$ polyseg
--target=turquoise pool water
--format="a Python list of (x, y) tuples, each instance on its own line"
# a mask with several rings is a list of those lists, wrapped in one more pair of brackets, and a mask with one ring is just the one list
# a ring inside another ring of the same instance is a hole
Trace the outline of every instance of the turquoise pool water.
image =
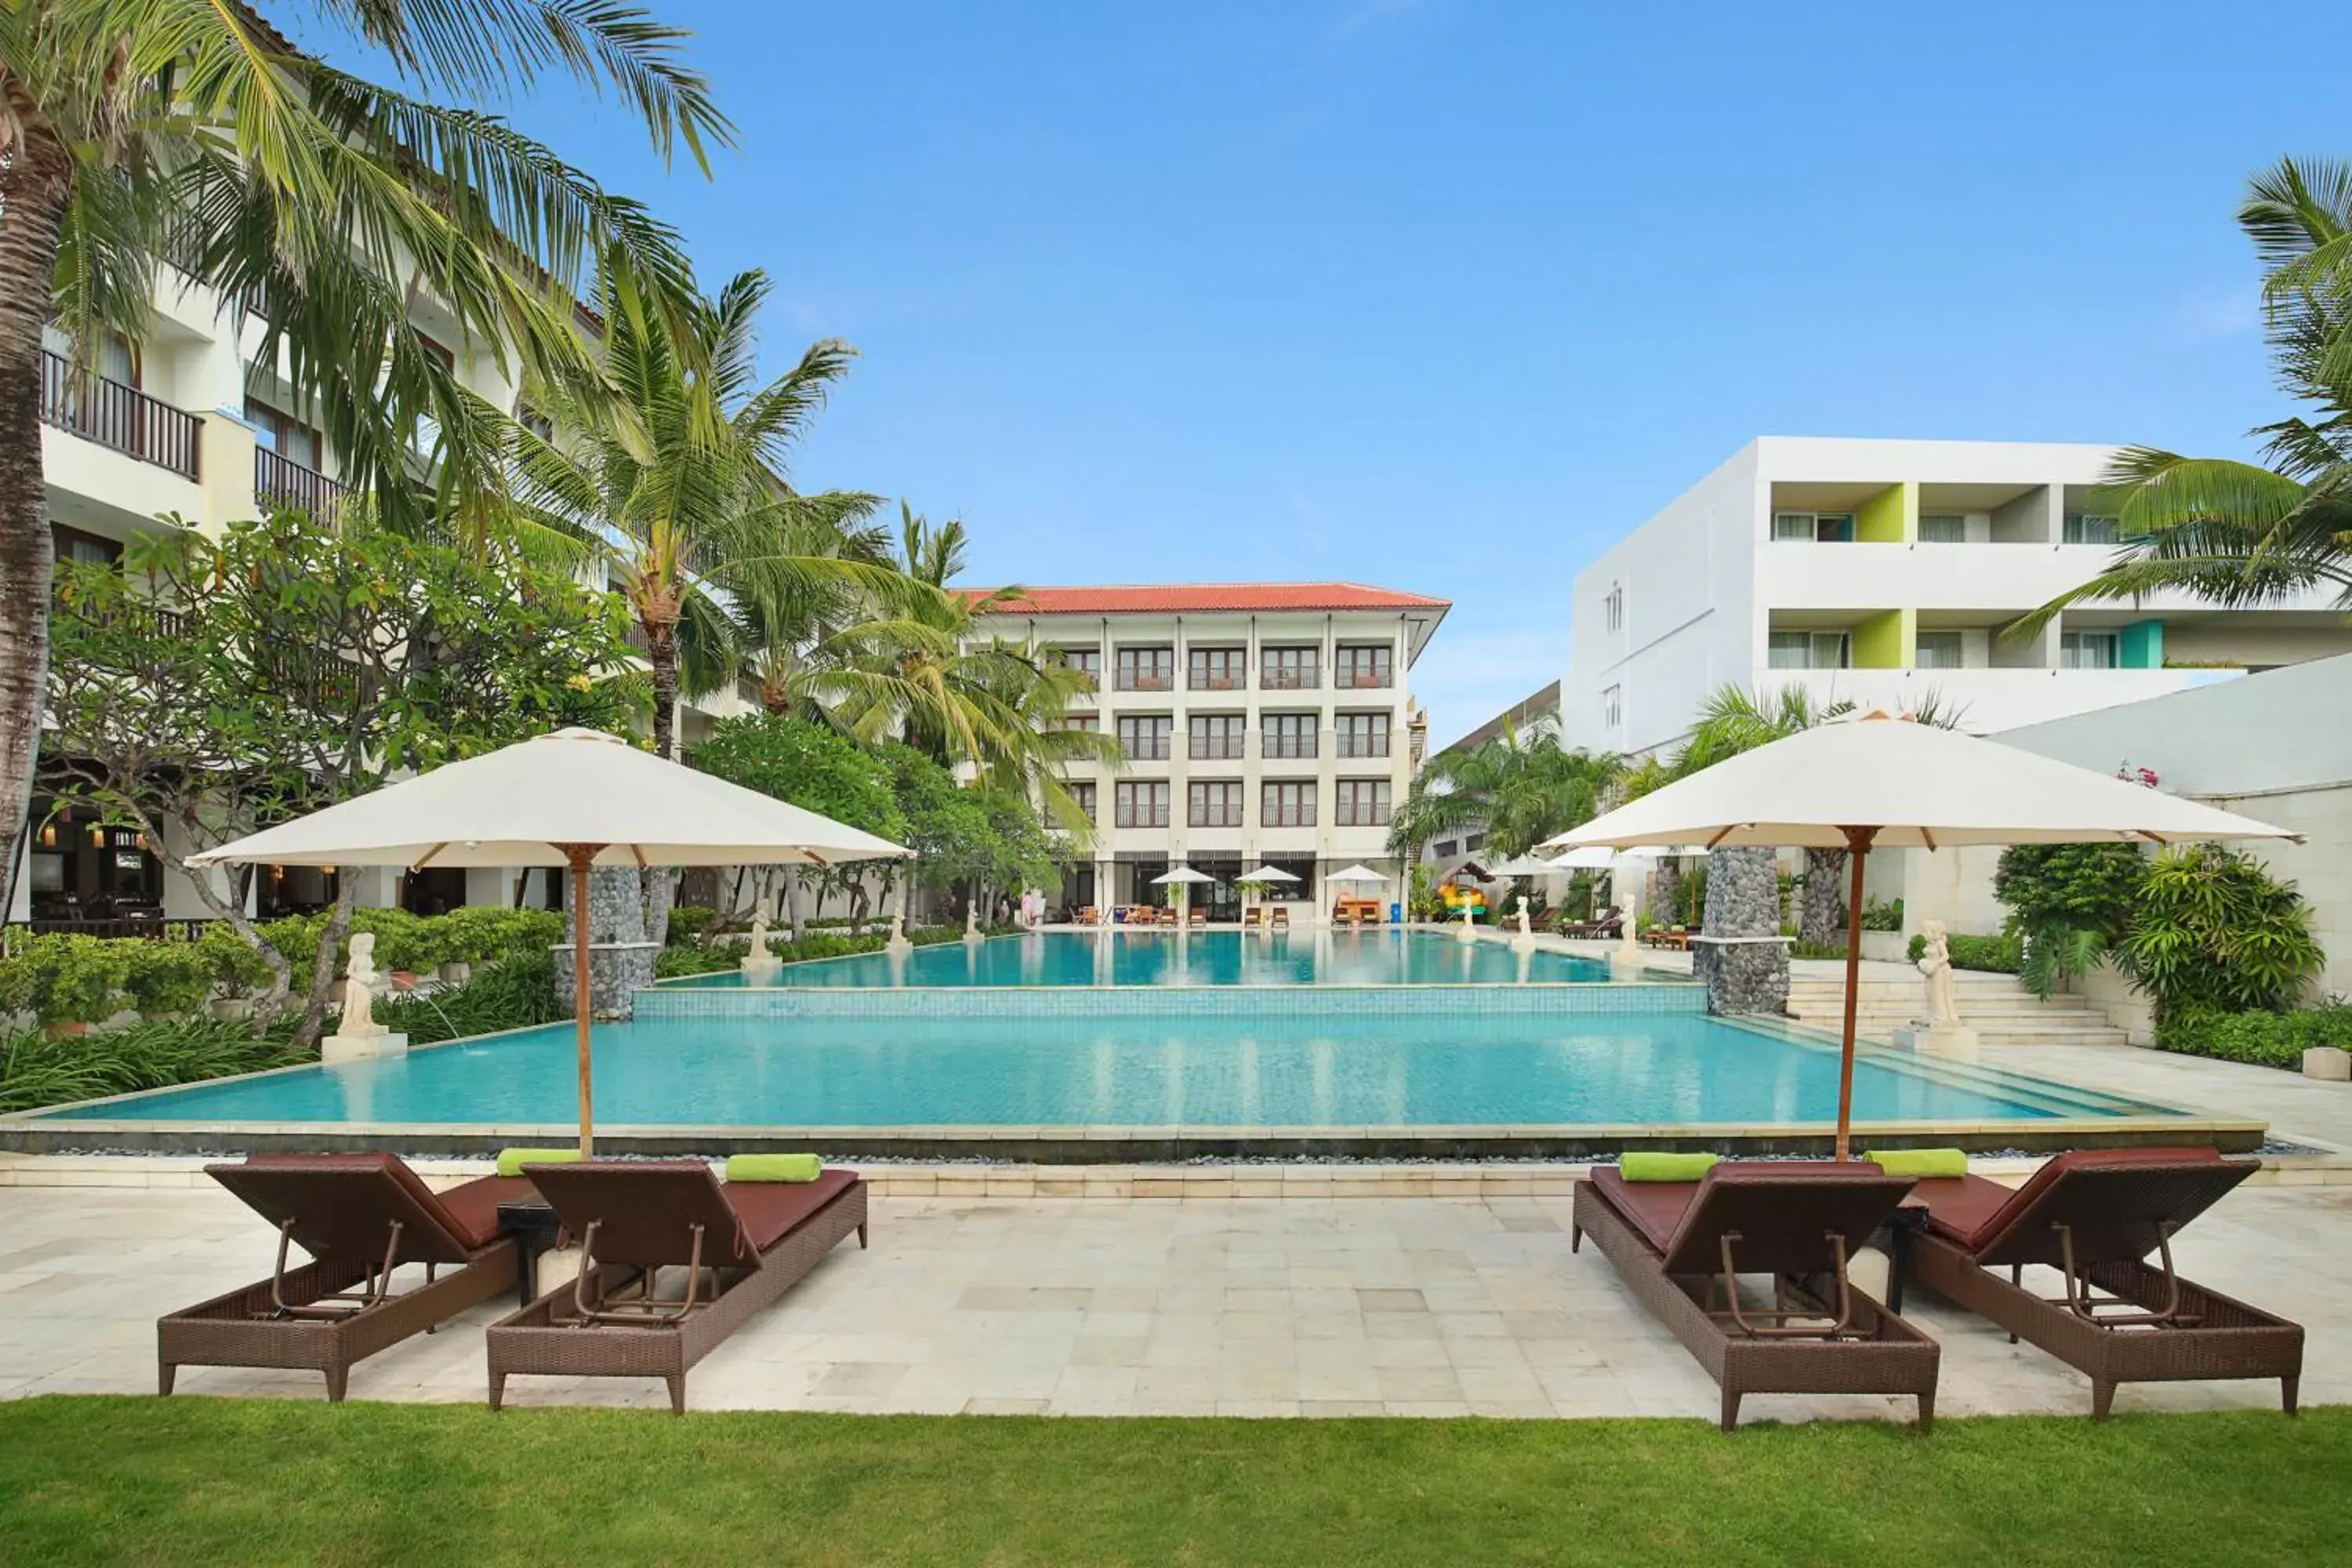
[[(919, 948), (898, 961), (878, 953), (785, 965), (775, 984), (793, 987), (1070, 987), (1074, 986), (1551, 984), (1606, 982), (1607, 963), (1553, 952), (1517, 953), (1497, 942), (1465, 943), (1451, 936), (1391, 929), (1275, 933), (1111, 930), (1099, 932), (1053, 931), (994, 938), (975, 946), (953, 942)], [(740, 987), (743, 978), (737, 973), (669, 983), (680, 986)]]
[[(1406, 1127), (1423, 1125), (1825, 1123), (1834, 1119), (1838, 1062), (1834, 1047), (1686, 1012), (1470, 1014), (1454, 1019), (1433, 1008), (1418, 1016), (1261, 1016), (1221, 1013), (959, 1018), (707, 1017), (639, 1021), (594, 1030), (595, 1114), (604, 1126)], [(416, 1051), (403, 1058), (286, 1072), (61, 1111), (49, 1118), (190, 1123), (377, 1122), (562, 1126), (576, 1116), (574, 1036), (567, 1025)], [(1996, 1121), (2153, 1114), (2148, 1107), (1985, 1069), (1876, 1054), (1857, 1065), (1857, 1121)]]

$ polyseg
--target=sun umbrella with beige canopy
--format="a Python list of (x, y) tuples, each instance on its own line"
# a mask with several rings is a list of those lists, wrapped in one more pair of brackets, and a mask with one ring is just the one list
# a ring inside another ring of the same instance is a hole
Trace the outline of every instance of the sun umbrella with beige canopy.
[(1243, 918), (1246, 925), (1248, 914), (1247, 900), (1250, 889), (1270, 889), (1275, 884), (1296, 884), (1299, 879), (1296, 875), (1267, 864), (1262, 864), (1259, 868), (1237, 879), (1235, 884), (1244, 893)]
[(1675, 846), (1843, 848), (1850, 852), (1849, 927), (1836, 1147), (1842, 1159), (1849, 1151), (1864, 864), (1873, 847), (1925, 848), (2085, 842), (2179, 843), (2296, 837), (2285, 829), (1951, 730), (1874, 714), (1812, 728), (1710, 766), (1547, 842), (1549, 847)]
[(593, 1145), (589, 914), (584, 879), (591, 868), (750, 865), (830, 865), (908, 855), (904, 847), (810, 811), (656, 757), (614, 736), (569, 728), (457, 763), (193, 857), (192, 864), (252, 863), (405, 868), (564, 867), (572, 873), (582, 1150)]
[(1188, 899), (1188, 890), (1192, 886), (1215, 884), (1215, 879), (1187, 865), (1179, 865), (1162, 875), (1150, 879), (1153, 886), (1165, 886), (1175, 889), (1176, 907), (1181, 912), (1185, 909)]

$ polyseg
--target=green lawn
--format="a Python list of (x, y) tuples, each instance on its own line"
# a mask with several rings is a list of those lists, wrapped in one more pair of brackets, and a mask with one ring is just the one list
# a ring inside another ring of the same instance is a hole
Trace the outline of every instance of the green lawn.
[(1728, 1438), (1696, 1422), (1091, 1420), (654, 1413), (271, 1402), (188, 1398), (47, 1398), (0, 1405), (0, 1562), (364, 1563), (2309, 1563), (2352, 1561), (2352, 1406), (2275, 1415), (1948, 1420), (1927, 1440), (1891, 1423), (1750, 1427)]

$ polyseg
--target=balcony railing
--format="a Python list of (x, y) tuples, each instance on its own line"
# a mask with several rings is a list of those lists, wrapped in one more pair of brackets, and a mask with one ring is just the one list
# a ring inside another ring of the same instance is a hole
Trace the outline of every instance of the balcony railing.
[(1314, 734), (1286, 736), (1268, 733), (1263, 739), (1262, 754), (1263, 758), (1286, 760), (1317, 758), (1318, 752), (1318, 739)]
[(1243, 760), (1245, 754), (1245, 742), (1239, 736), (1230, 737), (1194, 737), (1190, 743), (1188, 755), (1191, 760)]
[(1244, 678), (1238, 671), (1214, 671), (1205, 668), (1195, 668), (1189, 674), (1188, 688), (1194, 690), (1234, 690), (1243, 689)]
[(1338, 737), (1336, 755), (1342, 758), (1387, 758), (1391, 753), (1390, 739), (1387, 735), (1370, 736), (1353, 736), (1343, 733)]
[(1153, 692), (1172, 690), (1174, 687), (1173, 671), (1123, 669), (1117, 674), (1116, 689), (1122, 691), (1138, 691)]
[(256, 447), (253, 487), (257, 502), (272, 510), (303, 511), (320, 521), (332, 520), (349, 491), (345, 486), (271, 449)]
[(1260, 689), (1269, 690), (1317, 690), (1320, 685), (1318, 669), (1312, 666), (1302, 668), (1267, 668), (1261, 671)]
[(1169, 761), (1171, 750), (1170, 737), (1164, 734), (1160, 735), (1120, 736), (1122, 748), (1129, 761)]
[(77, 369), (64, 357), (44, 350), (41, 362), (41, 416), (47, 423), (192, 479), (198, 479), (200, 419), (122, 383)]
[(1386, 689), (1391, 685), (1390, 671), (1375, 669), (1353, 669), (1342, 668), (1335, 672), (1335, 689)]

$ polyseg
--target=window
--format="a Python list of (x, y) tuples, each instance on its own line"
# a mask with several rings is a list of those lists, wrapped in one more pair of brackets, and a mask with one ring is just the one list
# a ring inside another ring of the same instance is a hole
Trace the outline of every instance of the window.
[(1958, 515), (1922, 515), (1919, 520), (1918, 540), (1922, 542), (1947, 543), (1963, 543), (1967, 538), (1966, 518)]
[(1319, 687), (1319, 647), (1265, 647), (1261, 652), (1261, 686), (1266, 689), (1300, 690), (1315, 689)]
[(1314, 713), (1268, 713), (1263, 718), (1262, 755), (1269, 759), (1311, 759), (1318, 755), (1318, 716)]
[(440, 362), (446, 371), (455, 375), (456, 370), (456, 354), (452, 349), (422, 331), (416, 331), (414, 334), (419, 345), (428, 354)]
[(1099, 647), (1064, 647), (1056, 650), (1062, 661), (1066, 667), (1086, 676), (1096, 685), (1099, 685), (1102, 669), (1101, 651)]
[(1194, 759), (1239, 760), (1245, 756), (1246, 716), (1240, 714), (1193, 715), (1189, 721), (1189, 756)]
[(1169, 826), (1170, 786), (1167, 781), (1120, 781), (1115, 784), (1115, 826), (1121, 827), (1164, 827)]
[(1241, 689), (1245, 684), (1246, 649), (1235, 647), (1195, 647), (1188, 649), (1188, 686), (1190, 689), (1225, 690)]
[(1335, 650), (1335, 685), (1341, 689), (1387, 689), (1391, 683), (1393, 647), (1387, 644), (1343, 646)]
[(1092, 782), (1066, 782), (1064, 787), (1089, 823), (1097, 822), (1097, 785)]
[(1483, 830), (1468, 834), (1464, 842), (1464, 849), (1465, 853), (1474, 853), (1484, 848), (1487, 842), (1487, 834)]
[(2104, 669), (2118, 668), (2119, 663), (2119, 635), (2111, 631), (2069, 631), (2061, 633), (2059, 664), (2062, 668), (2084, 669)]
[(1774, 631), (1768, 635), (1768, 662), (1769, 668), (1796, 669), (1843, 669), (1850, 667), (1850, 637), (1845, 632)]
[(1100, 728), (1099, 715), (1090, 712), (1081, 713), (1065, 713), (1059, 722), (1059, 728), (1067, 731), (1098, 731)]
[(2063, 542), (2071, 544), (2112, 545), (2118, 542), (2119, 520), (2112, 515), (2073, 514), (2064, 518), (2063, 527)]
[(1288, 826), (1314, 826), (1316, 823), (1316, 786), (1312, 781), (1268, 781), (1263, 784), (1260, 826), (1265, 827)]
[(1605, 728), (1613, 730), (1622, 727), (1622, 686), (1612, 685), (1604, 689), (1601, 695), (1601, 721)]
[(1170, 757), (1172, 721), (1169, 715), (1124, 716), (1118, 720), (1117, 737), (1129, 761), (1164, 761)]
[(1622, 584), (1613, 584), (1604, 601), (1604, 615), (1606, 630), (1611, 633), (1620, 633), (1623, 628), (1624, 595)]
[(1173, 649), (1166, 647), (1120, 647), (1116, 654), (1116, 686), (1118, 690), (1150, 691), (1172, 689), (1174, 675)]
[(1386, 780), (1339, 780), (1337, 784), (1337, 825), (1343, 826), (1386, 826), (1390, 822), (1391, 784)]
[(1196, 781), (1188, 784), (1189, 825), (1197, 827), (1240, 827), (1244, 820), (1244, 784), (1236, 781)]
[(56, 561), (110, 566), (120, 560), (123, 547), (119, 542), (54, 522), (51, 526)]
[(314, 471), (321, 470), (322, 442), (318, 430), (272, 405), (247, 396), (247, 420), (256, 426), (262, 444), (286, 460)]
[(1916, 667), (1922, 669), (1957, 669), (1964, 667), (1963, 634), (1957, 630), (1919, 631), (1916, 645)]
[(1441, 861), (1452, 858), (1457, 851), (1457, 841), (1451, 839), (1437, 841), (1431, 846), (1432, 858)]
[(1345, 758), (1384, 758), (1390, 754), (1391, 715), (1385, 712), (1370, 713), (1341, 713), (1336, 720), (1337, 755)]
[(1791, 512), (1775, 513), (1772, 537), (1777, 542), (1852, 542), (1854, 534), (1854, 519), (1852, 513)]

